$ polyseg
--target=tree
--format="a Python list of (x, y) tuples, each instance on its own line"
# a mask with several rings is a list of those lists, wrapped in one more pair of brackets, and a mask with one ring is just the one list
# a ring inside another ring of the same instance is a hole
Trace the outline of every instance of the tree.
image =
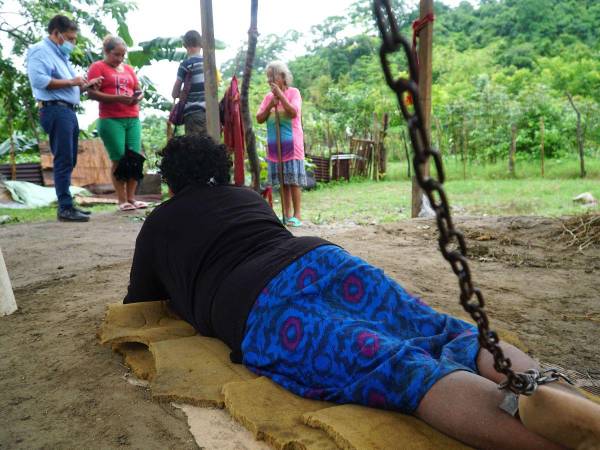
[[(33, 120), (36, 111), (25, 70), (20, 63), (28, 47), (39, 40), (47, 34), (46, 28), (49, 21), (53, 16), (60, 13), (71, 17), (80, 27), (78, 42), (71, 58), (73, 63), (83, 69), (87, 68), (89, 64), (101, 57), (99, 51), (101, 39), (112, 29), (114, 34), (119, 35), (129, 45), (133, 44), (126, 20), (126, 13), (135, 8), (135, 4), (129, 1), (113, 0), (105, 0), (100, 3), (94, 0), (42, 0), (38, 1), (28, 0), (14, 0), (15, 11), (3, 11), (0, 15), (0, 36), (11, 42), (11, 48), (4, 49), (0, 39), (0, 66), (3, 76), (0, 85), (0, 96), (3, 100), (0, 109), (0, 114), (12, 118), (10, 127), (30, 135), (36, 135), (38, 131), (37, 121)], [(9, 132), (9, 126), (0, 126), (0, 141), (7, 139)], [(0, 0), (0, 8), (5, 6), (4, 0)], [(5, 52), (10, 52), (11, 56), (5, 58)]]
[(250, 84), (258, 35), (257, 24), (258, 0), (251, 0), (251, 24), (248, 33), (248, 48), (246, 54), (246, 60), (241, 91), (241, 110), (243, 118), (245, 143), (252, 174), (252, 184), (254, 189), (258, 191), (260, 188), (260, 167), (256, 147), (256, 138), (253, 131), (248, 99), (248, 95)]
[[(295, 42), (301, 37), (301, 33), (294, 30), (289, 30), (282, 35), (269, 34), (257, 41), (256, 47), (253, 59), (252, 69), (257, 71), (263, 73), (270, 62), (281, 58), (290, 42)], [(221, 67), (221, 72), (225, 78), (229, 78), (235, 75), (242, 78), (244, 67), (243, 62), (247, 61), (247, 51), (244, 47), (248, 48), (250, 42), (246, 42), (238, 51), (235, 57), (225, 62)]]

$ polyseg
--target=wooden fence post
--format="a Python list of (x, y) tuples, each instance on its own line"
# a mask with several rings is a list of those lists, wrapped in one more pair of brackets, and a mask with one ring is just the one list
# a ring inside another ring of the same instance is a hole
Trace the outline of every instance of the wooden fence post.
[(514, 123), (511, 126), (511, 145), (509, 153), (509, 160), (508, 165), (509, 173), (514, 176), (515, 172), (515, 161), (516, 147), (517, 127)]
[(215, 53), (215, 47), (212, 6), (212, 0), (201, 0), (201, 15), (202, 37), (204, 66), (205, 88), (206, 119), (207, 133), (216, 143), (220, 143), (220, 130), (216, 72)]
[[(419, 31), (419, 40), (418, 57), (419, 61), (418, 78), (419, 99), (423, 118), (423, 127), (426, 131), (427, 139), (430, 140), (431, 95), (432, 85), (432, 51), (433, 29), (433, 22), (429, 22)], [(424, 194), (418, 185), (416, 178), (413, 178), (412, 187), (412, 198), (411, 217), (416, 219), (421, 211)], [(433, 0), (420, 0), (420, 18), (423, 19), (429, 14), (434, 14), (434, 8)], [(424, 176), (429, 176), (429, 161), (427, 160), (421, 167)]]
[(9, 315), (17, 310), (17, 306), (8, 273), (4, 260), (1, 248), (0, 249), (0, 317), (5, 315)]
[(461, 145), (462, 149), (463, 165), (463, 179), (466, 180), (466, 169), (468, 161), (468, 146), (467, 129), (467, 125), (466, 116), (463, 116), (462, 133)]
[(577, 120), (577, 140), (579, 153), (580, 163), (580, 177), (583, 178), (586, 176), (584, 157), (584, 139), (581, 124), (581, 113), (577, 108), (574, 102), (573, 98), (571, 94), (567, 92), (567, 96), (576, 114)]
[(545, 169), (544, 165), (545, 159), (544, 138), (544, 130), (545, 132), (544, 123), (544, 119), (542, 116), (540, 119), (540, 137), (541, 141), (540, 145), (541, 145), (540, 149), (541, 155), (540, 153), (541, 159), (541, 176), (544, 177), (545, 175)]

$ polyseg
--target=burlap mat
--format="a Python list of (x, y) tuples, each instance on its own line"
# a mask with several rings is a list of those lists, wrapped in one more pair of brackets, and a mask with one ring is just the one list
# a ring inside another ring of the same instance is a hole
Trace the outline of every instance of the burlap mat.
[(126, 363), (138, 377), (149, 380), (153, 398), (162, 401), (177, 401), (202, 406), (226, 408), (230, 414), (252, 432), (257, 439), (265, 441), (277, 449), (376, 449), (407, 448), (420, 450), (455, 449), (469, 448), (435, 430), (414, 417), (355, 405), (341, 405), (305, 399), (288, 392), (265, 377), (258, 377), (242, 366), (230, 362), (228, 348), (218, 340), (197, 335), (190, 325), (170, 316), (161, 301), (124, 305), (120, 304), (110, 305), (104, 322), (98, 334), (101, 343), (124, 355)]
[[(465, 445), (440, 433), (414, 417), (355, 405), (342, 405), (305, 399), (288, 392), (265, 377), (259, 377), (241, 365), (230, 363), (229, 349), (217, 339), (199, 336), (188, 323), (171, 316), (163, 302), (145, 302), (127, 305), (118, 304), (110, 305), (104, 322), (98, 334), (101, 343), (124, 355), (125, 362), (137, 377), (149, 381), (153, 398), (162, 401), (177, 401), (205, 407), (225, 408), (231, 416), (251, 431), (257, 440), (263, 440), (276, 449), (375, 449), (408, 448), (417, 450), (440, 449), (468, 449)], [(596, 402), (600, 399), (594, 395), (598, 380), (567, 370), (577, 386), (584, 390), (585, 395)], [(501, 338), (526, 351), (516, 335), (501, 331)]]

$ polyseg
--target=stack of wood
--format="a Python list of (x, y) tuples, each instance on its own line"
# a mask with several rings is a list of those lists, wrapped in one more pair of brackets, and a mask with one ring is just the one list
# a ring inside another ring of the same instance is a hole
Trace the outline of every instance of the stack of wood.
[[(77, 186), (102, 185), (111, 185), (111, 163), (100, 139), (80, 140), (78, 151), (77, 160), (77, 164), (72, 174), (72, 185)], [(43, 182), (45, 186), (54, 186), (52, 156), (48, 142), (40, 142), (39, 146), (40, 150), (41, 163), (43, 178)]]

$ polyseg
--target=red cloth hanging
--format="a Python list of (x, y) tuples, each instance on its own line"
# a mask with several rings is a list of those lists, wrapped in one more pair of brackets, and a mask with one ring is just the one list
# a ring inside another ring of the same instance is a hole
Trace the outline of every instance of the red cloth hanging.
[(223, 128), (224, 142), (228, 149), (234, 153), (234, 183), (239, 186), (244, 185), (244, 157), (245, 145), (243, 124), (241, 115), (240, 96), (237, 78), (233, 76), (231, 83), (222, 100), (224, 105)]
[(412, 26), (413, 33), (412, 40), (412, 50), (415, 60), (417, 64), (417, 69), (419, 63), (417, 49), (417, 41), (420, 31), (429, 23), (433, 23), (435, 20), (435, 16), (433, 13), (429, 13), (422, 18), (413, 21)]
[(271, 207), (273, 207), (272, 188), (271, 186), (267, 186), (261, 191), (261, 195), (267, 202)]

